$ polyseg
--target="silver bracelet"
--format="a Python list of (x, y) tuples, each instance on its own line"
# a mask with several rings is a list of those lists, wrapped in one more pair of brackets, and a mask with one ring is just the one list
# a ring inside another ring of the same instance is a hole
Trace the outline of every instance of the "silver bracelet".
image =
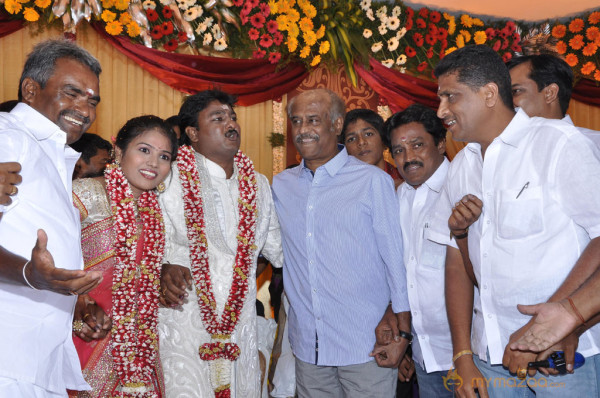
[(26, 268), (30, 261), (27, 261), (23, 267), (22, 271), (23, 277), (23, 278), (26, 283), (30, 288), (36, 290), (40, 290), (36, 288), (28, 281), (28, 280), (26, 276)]

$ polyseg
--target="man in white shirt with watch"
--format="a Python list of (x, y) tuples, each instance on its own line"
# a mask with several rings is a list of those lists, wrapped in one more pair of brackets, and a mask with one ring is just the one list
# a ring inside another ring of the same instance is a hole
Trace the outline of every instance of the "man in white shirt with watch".
[[(420, 396), (424, 398), (441, 397), (453, 398), (453, 385), (444, 386), (444, 379), (452, 363), (452, 348), (444, 295), (444, 272), (447, 246), (427, 239), (432, 209), (437, 201), (441, 188), (445, 181), (450, 162), (445, 158), (446, 140), (446, 131), (435, 111), (422, 105), (415, 104), (391, 116), (385, 123), (384, 130), (390, 144), (391, 153), (404, 182), (397, 190), (407, 278), (408, 296), (411, 310), (413, 339), (412, 344), (412, 357), (406, 353), (399, 367), (399, 380), (408, 381), (416, 370)], [(381, 334), (386, 330), (396, 330), (388, 324), (395, 320), (389, 309), (377, 329), (378, 341), (385, 340)]]
[[(529, 117), (521, 110), (514, 112), (509, 74), (501, 59), (491, 48), (482, 45), (465, 47), (449, 54), (436, 66), (440, 104), (438, 112), (455, 139), (470, 142), (453, 160), (435, 212), (429, 237), (441, 243), (449, 234), (448, 222), (454, 205), (468, 195), (476, 196), (482, 200), (482, 215), (461, 237), (453, 230), (459, 246), (467, 244), (471, 265), (465, 264), (455, 244), (448, 247), (446, 266), (446, 302), (454, 352), (454, 365), (463, 383), (457, 394), (461, 397), (474, 397), (476, 388), (482, 397), (493, 396), (598, 396), (598, 375), (600, 371), (600, 327), (595, 326), (580, 336), (577, 350), (586, 357), (586, 364), (573, 373), (557, 378), (546, 378), (528, 367), (528, 363), (537, 359), (535, 354), (510, 349), (510, 343), (521, 337), (530, 318), (519, 313), (516, 305), (560, 300), (572, 293), (597, 269), (600, 248), (600, 150), (571, 125), (563, 121)], [(553, 348), (572, 356), (577, 342), (573, 339)], [(509, 382), (516, 376), (523, 380), (523, 388), (517, 388)], [(480, 294), (474, 298), (475, 286)]]

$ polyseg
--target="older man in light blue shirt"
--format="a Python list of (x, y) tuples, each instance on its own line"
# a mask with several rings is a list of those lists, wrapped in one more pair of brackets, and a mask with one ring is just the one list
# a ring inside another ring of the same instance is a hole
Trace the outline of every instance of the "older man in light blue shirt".
[[(296, 359), (296, 376), (299, 397), (331, 396), (336, 397), (394, 397), (396, 373), (393, 369), (379, 368), (369, 355), (375, 343), (374, 330), (390, 302), (398, 317), (403, 343), (400, 348), (405, 351), (411, 337), (398, 207), (391, 178), (383, 171), (348, 155), (344, 147), (336, 143), (343, 124), (344, 104), (338, 96), (327, 90), (313, 90), (301, 94), (291, 101), (288, 108), (294, 142), (303, 159), (300, 165), (275, 177), (273, 185), (275, 205), (280, 219), (285, 260), (284, 280), (291, 307), (289, 318), (289, 337)], [(378, 358), (379, 363), (394, 366), (385, 362), (385, 358)]]

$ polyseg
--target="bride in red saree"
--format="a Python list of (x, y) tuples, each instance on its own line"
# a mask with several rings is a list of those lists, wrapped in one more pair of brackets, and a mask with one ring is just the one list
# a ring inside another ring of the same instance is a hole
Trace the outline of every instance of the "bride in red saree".
[(157, 318), (160, 290), (160, 273), (164, 248), (164, 228), (162, 214), (157, 198), (157, 188), (168, 175), (177, 150), (176, 135), (163, 120), (155, 116), (142, 116), (129, 120), (119, 131), (115, 144), (115, 162), (108, 167), (104, 177), (76, 180), (73, 184), (74, 203), (80, 212), (82, 225), (82, 249), (86, 270), (100, 270), (104, 276), (99, 286), (86, 295), (80, 296), (75, 310), (73, 326), (75, 343), (80, 359), (85, 379), (93, 387), (91, 391), (72, 392), (70, 396), (87, 397), (164, 397), (163, 381), (158, 352)]

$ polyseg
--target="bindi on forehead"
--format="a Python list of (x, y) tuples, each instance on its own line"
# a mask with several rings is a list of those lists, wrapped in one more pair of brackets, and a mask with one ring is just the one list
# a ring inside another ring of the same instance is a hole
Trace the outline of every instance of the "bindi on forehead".
[(97, 97), (98, 94), (96, 93), (95, 92), (93, 89), (87, 88), (85, 91), (85, 93), (88, 97), (89, 98)]

